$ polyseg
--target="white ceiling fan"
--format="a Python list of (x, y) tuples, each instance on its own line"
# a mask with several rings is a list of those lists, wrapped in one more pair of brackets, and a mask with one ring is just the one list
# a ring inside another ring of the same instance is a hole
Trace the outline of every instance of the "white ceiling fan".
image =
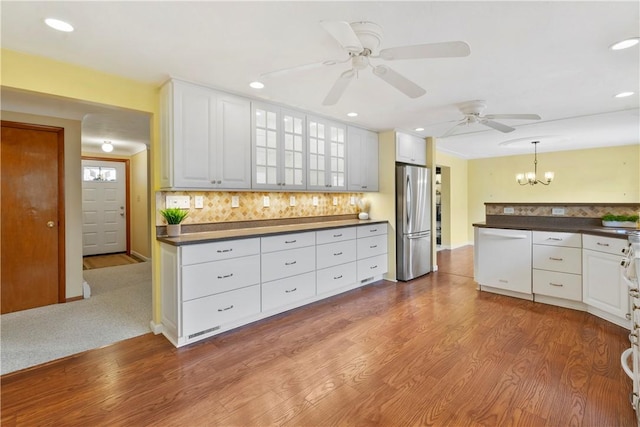
[(263, 78), (299, 70), (330, 66), (351, 61), (351, 68), (343, 72), (338, 78), (323, 101), (323, 105), (333, 105), (337, 103), (353, 78), (357, 76), (359, 71), (371, 67), (374, 75), (378, 77), (409, 97), (416, 98), (423, 95), (427, 92), (415, 83), (385, 65), (375, 65), (370, 62), (371, 59), (392, 60), (415, 59), (446, 57), (462, 57), (470, 55), (470, 49), (467, 43), (459, 41), (414, 45), (383, 49), (377, 52), (382, 38), (382, 27), (372, 22), (321, 21), (322, 27), (334, 38), (348, 54), (348, 58), (341, 60), (328, 60), (275, 71), (262, 74)]
[(541, 120), (540, 116), (536, 114), (493, 114), (481, 115), (486, 107), (486, 102), (482, 100), (475, 100), (458, 104), (457, 107), (464, 116), (462, 119), (453, 121), (459, 122), (441, 136), (441, 138), (447, 137), (453, 134), (459, 127), (471, 124), (476, 123), (492, 128), (504, 133), (509, 133), (516, 129), (502, 123), (494, 121), (494, 119), (509, 119), (532, 120)]

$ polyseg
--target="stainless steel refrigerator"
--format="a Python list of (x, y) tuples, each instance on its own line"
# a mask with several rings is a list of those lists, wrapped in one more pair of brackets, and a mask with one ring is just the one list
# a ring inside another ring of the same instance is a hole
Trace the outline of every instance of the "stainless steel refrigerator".
[(430, 272), (432, 268), (431, 259), (431, 187), (430, 172), (428, 168), (423, 167), (397, 164), (396, 169), (396, 234), (397, 280), (407, 281)]

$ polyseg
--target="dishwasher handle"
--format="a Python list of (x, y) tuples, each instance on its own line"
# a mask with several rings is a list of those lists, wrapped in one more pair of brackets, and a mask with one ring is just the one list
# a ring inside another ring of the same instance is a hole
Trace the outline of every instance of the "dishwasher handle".
[(529, 237), (525, 234), (503, 234), (495, 232), (482, 232), (481, 235), (484, 236), (497, 237), (509, 239), (526, 239)]

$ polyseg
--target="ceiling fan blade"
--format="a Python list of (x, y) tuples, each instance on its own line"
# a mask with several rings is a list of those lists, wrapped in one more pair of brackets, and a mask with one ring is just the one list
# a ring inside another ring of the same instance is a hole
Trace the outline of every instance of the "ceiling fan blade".
[(425, 44), (409, 46), (404, 46), (384, 49), (380, 51), (378, 57), (387, 60), (418, 59), (427, 58), (450, 57), (462, 57), (470, 55), (470, 48), (467, 43), (460, 41)]
[(358, 53), (362, 52), (364, 48), (360, 40), (348, 22), (342, 21), (321, 21), (320, 23), (325, 30), (334, 38), (336, 39), (341, 46), (349, 52)]
[(325, 105), (335, 105), (341, 97), (351, 80), (355, 75), (354, 71), (350, 69), (342, 73), (336, 81), (325, 98), (322, 104)]
[(511, 132), (515, 130), (515, 128), (505, 125), (501, 123), (489, 120), (484, 119), (479, 121), (480, 124), (487, 126), (505, 133), (507, 133)]
[(325, 61), (306, 64), (286, 68), (272, 71), (260, 74), (260, 77), (275, 77), (290, 73), (291, 72), (308, 70), (334, 65), (338, 63), (342, 63), (350, 60), (352, 58), (348, 58), (344, 61), (332, 60), (327, 60)]
[(373, 73), (380, 78), (411, 98), (416, 98), (422, 96), (427, 92), (424, 89), (388, 67), (383, 65), (373, 67)]
[(535, 114), (491, 114), (483, 116), (487, 119), (517, 119), (536, 120), (540, 120), (541, 118), (539, 115)]
[(447, 131), (442, 135), (441, 134), (440, 138), (444, 138), (452, 135), (456, 131), (459, 126), (465, 123), (465, 122), (464, 118), (463, 120), (459, 122)]

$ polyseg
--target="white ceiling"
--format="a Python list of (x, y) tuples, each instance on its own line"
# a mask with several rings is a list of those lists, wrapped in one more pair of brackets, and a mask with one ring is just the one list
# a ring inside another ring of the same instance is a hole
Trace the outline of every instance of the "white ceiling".
[[(531, 140), (541, 140), (539, 152), (640, 143), (639, 75), (639, 46), (616, 52), (608, 48), (613, 42), (640, 35), (640, 1), (616, 1), (460, 2), (456, 1), (420, 2), (243, 2), (60, 2), (2, 1), (1, 47), (48, 57), (159, 85), (171, 75), (236, 93), (268, 100), (377, 130), (426, 128), (419, 136), (440, 136), (462, 117), (454, 104), (480, 99), (487, 102), (486, 114), (533, 113), (541, 115), (542, 121), (498, 120), (517, 129), (507, 135), (477, 124), (461, 127), (455, 135), (437, 140), (438, 149), (466, 158), (473, 158), (531, 153)], [(350, 66), (342, 64), (264, 78), (265, 88), (258, 91), (249, 88), (247, 84), (269, 71), (331, 59), (346, 59), (346, 53), (319, 24), (320, 20), (373, 21), (385, 30), (381, 48), (456, 40), (466, 41), (472, 50), (469, 57), (392, 61), (384, 63), (426, 89), (426, 95), (411, 100), (364, 69), (335, 106), (320, 105), (336, 78)], [(43, 18), (54, 17), (70, 22), (76, 28), (73, 33), (58, 33), (43, 25)], [(612, 96), (623, 91), (635, 91), (634, 96), (619, 99)], [(360, 114), (353, 120), (345, 115), (353, 110)]]

